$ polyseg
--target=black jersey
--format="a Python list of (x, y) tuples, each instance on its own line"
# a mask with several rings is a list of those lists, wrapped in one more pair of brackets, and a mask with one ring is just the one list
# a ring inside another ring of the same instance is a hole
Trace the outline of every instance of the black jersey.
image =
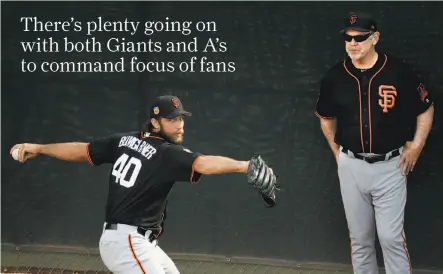
[(337, 118), (337, 129), (334, 142), (349, 149), (355, 153), (371, 153), (382, 154), (403, 146), (406, 142), (413, 139), (417, 116), (427, 110), (433, 103), (431, 96), (425, 87), (423, 80), (414, 72), (410, 66), (400, 60), (380, 53), (376, 64), (370, 69), (362, 71), (354, 66), (349, 58), (331, 68), (322, 80), (319, 96), (317, 103), (316, 115), (322, 118)]
[(196, 183), (202, 175), (194, 170), (193, 165), (196, 158), (201, 154), (192, 152), (188, 149), (180, 145), (171, 144), (155, 133), (145, 134), (137, 132), (116, 134), (103, 138), (97, 139), (89, 143), (88, 152), (90, 164), (96, 166), (106, 163), (113, 164), (109, 176), (109, 190), (106, 209), (106, 223), (119, 223), (143, 227), (149, 229), (158, 234), (162, 233), (163, 223), (166, 212), (166, 203), (171, 189), (176, 181), (182, 181)]

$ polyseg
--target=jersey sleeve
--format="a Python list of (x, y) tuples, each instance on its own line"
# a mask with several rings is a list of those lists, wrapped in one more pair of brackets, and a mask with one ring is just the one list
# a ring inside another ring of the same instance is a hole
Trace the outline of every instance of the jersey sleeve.
[(417, 72), (414, 71), (411, 66), (404, 64), (403, 74), (401, 79), (405, 81), (403, 88), (404, 92), (408, 94), (408, 105), (410, 105), (416, 115), (419, 115), (427, 110), (433, 103), (432, 95), (431, 95), (424, 82)]
[(197, 158), (202, 155), (201, 153), (193, 152), (186, 148), (182, 146), (178, 145), (173, 145), (166, 148), (165, 153), (165, 160), (167, 161), (167, 165), (170, 167), (168, 171), (175, 181), (181, 181), (186, 182), (197, 183), (200, 179), (202, 175), (194, 170), (194, 163)]
[(332, 87), (330, 81), (326, 77), (321, 80), (320, 87), (320, 89), (316, 105), (316, 111), (315, 113), (317, 117), (327, 119), (331, 119), (335, 117), (336, 113), (333, 102), (333, 96)]
[(116, 135), (111, 135), (95, 139), (90, 142), (87, 147), (88, 159), (89, 163), (93, 166), (98, 166), (104, 163), (112, 163), (114, 160), (115, 151), (116, 151), (118, 147), (117, 143), (120, 137)]

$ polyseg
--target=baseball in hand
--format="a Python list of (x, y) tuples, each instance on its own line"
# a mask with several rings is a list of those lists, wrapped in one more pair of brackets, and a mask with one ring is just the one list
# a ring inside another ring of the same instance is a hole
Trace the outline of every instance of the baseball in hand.
[(18, 149), (14, 149), (12, 152), (12, 156), (14, 160), (18, 161), (19, 153), (19, 149), (17, 148)]

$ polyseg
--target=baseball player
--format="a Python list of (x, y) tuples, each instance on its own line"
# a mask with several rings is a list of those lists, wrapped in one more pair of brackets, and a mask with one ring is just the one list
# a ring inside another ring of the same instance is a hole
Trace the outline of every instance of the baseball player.
[(348, 56), (341, 62), (332, 67), (322, 79), (315, 113), (320, 119), (322, 131), (336, 158), (342, 198), (350, 235), (353, 268), (355, 273), (361, 274), (378, 273), (374, 244), (376, 230), (382, 248), (385, 268), (388, 274), (411, 274), (411, 264), (407, 248), (404, 227), (404, 213), (406, 201), (407, 175), (414, 167), (423, 148), (432, 125), (433, 115), (433, 101), (423, 82), (407, 64), (393, 57), (376, 51), (375, 47), (380, 37), (376, 23), (369, 15), (352, 13), (345, 20), (345, 25), (342, 31)]
[(255, 155), (248, 161), (240, 161), (220, 156), (209, 156), (194, 152), (181, 145), (184, 134), (184, 116), (191, 116), (190, 112), (185, 111), (179, 98), (170, 95), (157, 97), (150, 108), (150, 118), (142, 131), (115, 134), (86, 143), (76, 142), (41, 145), (37, 144), (17, 144), (11, 150), (11, 154), (18, 154), (18, 160), (22, 163), (39, 155), (45, 155), (66, 161), (87, 162), (93, 166), (104, 164), (111, 164), (109, 176), (109, 192), (107, 201), (105, 222), (99, 244), (100, 254), (105, 265), (114, 273), (146, 273), (150, 274), (165, 273), (179, 273), (174, 263), (158, 245), (158, 238), (162, 234), (166, 215), (166, 205), (170, 191), (176, 181), (190, 182), (196, 184), (203, 174), (245, 173), (249, 184), (258, 190), (267, 207), (275, 206), (276, 177), (260, 156)]

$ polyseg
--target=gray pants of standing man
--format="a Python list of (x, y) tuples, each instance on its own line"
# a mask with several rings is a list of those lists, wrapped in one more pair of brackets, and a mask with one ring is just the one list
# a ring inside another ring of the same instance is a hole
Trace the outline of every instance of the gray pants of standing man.
[(353, 269), (355, 274), (377, 274), (378, 270), (375, 248), (375, 233), (377, 228), (378, 236), (383, 253), (385, 270), (387, 274), (412, 274), (408, 251), (406, 245), (406, 239), (404, 231), (404, 214), (407, 192), (407, 179), (402, 174), (402, 169), (397, 167), (400, 156), (389, 158), (390, 154), (386, 155), (388, 160), (373, 163), (369, 163), (360, 159), (356, 159), (354, 154), (348, 150), (345, 154), (340, 147), (340, 152), (338, 160), (338, 172), (344, 208), (350, 234)]

